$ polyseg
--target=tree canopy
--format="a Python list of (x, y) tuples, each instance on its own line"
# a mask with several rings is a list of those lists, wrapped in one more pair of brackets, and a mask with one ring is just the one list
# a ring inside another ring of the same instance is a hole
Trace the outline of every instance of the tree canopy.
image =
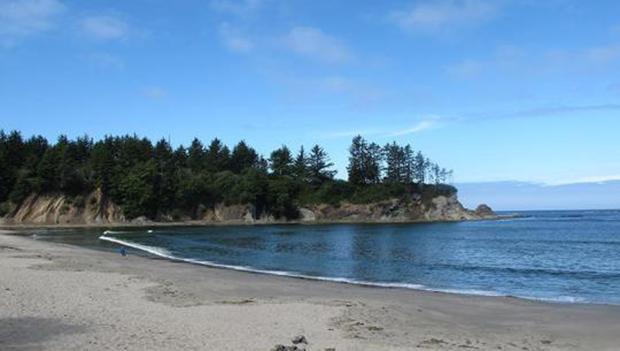
[[(277, 217), (296, 218), (300, 206), (314, 203), (371, 202), (429, 189), (439, 191), (438, 185), (448, 182), (452, 173), (432, 162), (419, 151), (415, 152), (410, 145), (401, 146), (393, 142), (382, 147), (359, 136), (354, 138), (349, 149), (348, 181), (337, 179), (334, 164), (323, 147), (315, 144), (307, 153), (302, 146), (295, 155), (284, 145), (270, 153), (267, 160), (243, 140), (231, 149), (215, 137), (208, 145), (195, 138), (188, 147), (180, 146), (174, 149), (167, 140), (162, 139), (153, 144), (149, 139), (134, 135), (108, 136), (96, 141), (87, 136), (70, 139), (62, 135), (52, 144), (39, 135), (24, 139), (18, 131), (0, 132), (0, 216), (32, 194), (60, 193), (72, 197), (81, 196), (97, 189), (121, 207), (128, 218), (143, 216), (155, 219), (176, 214), (199, 218), (201, 210), (220, 204), (252, 204), (258, 213), (268, 213)], [(454, 188), (444, 186), (440, 188), (454, 193)]]

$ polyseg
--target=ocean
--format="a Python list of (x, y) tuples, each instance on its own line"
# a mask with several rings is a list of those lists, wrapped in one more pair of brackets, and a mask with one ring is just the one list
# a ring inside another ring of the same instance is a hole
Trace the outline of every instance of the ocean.
[(94, 229), (37, 231), (33, 236), (38, 240), (56, 241), (107, 250), (118, 250), (121, 245), (127, 248), (129, 254), (153, 255), (190, 263), (253, 272), (385, 287), (392, 287), (493, 296), (508, 296), (558, 302), (620, 304), (620, 210), (597, 210), (593, 211), (539, 211), (518, 212), (521, 217), (501, 220), (419, 224), (353, 224), (178, 227), (103, 231)]

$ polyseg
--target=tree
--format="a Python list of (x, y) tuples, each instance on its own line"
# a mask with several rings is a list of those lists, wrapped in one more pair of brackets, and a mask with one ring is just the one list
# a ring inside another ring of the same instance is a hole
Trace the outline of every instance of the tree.
[(413, 164), (414, 162), (414, 177), (415, 181), (421, 184), (424, 184), (426, 180), (426, 175), (427, 163), (426, 159), (423, 154), (419, 151), (416, 155)]
[(258, 155), (255, 150), (247, 145), (245, 141), (241, 141), (234, 147), (231, 156), (230, 165), (230, 169), (235, 173), (240, 174), (245, 170), (257, 166), (259, 159)]
[(157, 173), (157, 164), (152, 160), (138, 164), (131, 168), (127, 176), (120, 182), (120, 189), (122, 196), (121, 205), (124, 215), (129, 219), (141, 216), (146, 216), (150, 218), (155, 218), (158, 210), (157, 194), (155, 184)]
[(293, 166), (293, 174), (295, 178), (303, 182), (308, 182), (308, 160), (306, 156), (305, 151), (303, 146), (301, 146), (299, 151), (295, 159)]
[(414, 175), (415, 164), (414, 157), (414, 153), (412, 148), (408, 143), (402, 150), (401, 168), (402, 170), (402, 182), (408, 184), (413, 183)]
[(270, 156), (269, 161), (270, 167), (274, 175), (278, 176), (291, 175), (293, 172), (293, 160), (292, 155), (290, 151), (287, 147), (283, 145), (282, 147), (273, 151)]
[(218, 138), (214, 138), (211, 142), (206, 152), (206, 165), (208, 171), (214, 173), (223, 171), (228, 169), (230, 160), (230, 151), (227, 146), (222, 143)]
[(366, 154), (367, 145), (365, 139), (360, 135), (353, 138), (352, 143), (349, 149), (350, 156), (349, 157), (349, 164), (347, 168), (348, 174), (348, 180), (353, 184), (357, 185), (361, 185), (366, 184), (367, 176), (366, 168), (365, 167), (367, 163), (366, 160), (367, 155)]
[(190, 169), (196, 172), (204, 170), (206, 165), (205, 151), (202, 142), (196, 138), (194, 138), (191, 144), (187, 150), (187, 163)]
[(328, 170), (334, 165), (330, 160), (327, 154), (321, 146), (315, 145), (311, 150), (308, 159), (308, 173), (312, 183), (319, 184), (323, 183), (324, 181), (333, 179), (337, 171), (332, 170)]
[(113, 186), (113, 175), (115, 167), (114, 151), (115, 145), (113, 137), (106, 136), (104, 139), (94, 144), (89, 162), (94, 173), (94, 179), (95, 187), (100, 189), (105, 195), (109, 195)]
[(157, 174), (155, 186), (155, 190), (157, 194), (160, 210), (170, 210), (173, 208), (175, 201), (178, 182), (184, 178), (177, 179), (177, 170), (175, 166), (174, 157), (172, 148), (166, 139), (162, 138), (157, 143), (154, 148), (153, 154), (153, 158), (157, 165)]
[[(61, 135), (53, 145), (41, 136), (33, 136), (26, 140), (16, 130), (7, 134), (0, 129), (0, 214), (4, 215), (30, 195), (51, 193), (72, 198), (82, 198), (94, 189), (101, 189), (102, 194), (121, 207), (127, 219), (145, 215), (150, 218), (185, 217), (200, 218), (203, 211), (220, 203), (253, 205), (255, 215), (268, 214), (280, 218), (297, 218), (297, 208), (305, 204), (329, 203), (337, 205), (344, 201), (366, 203), (406, 196), (409, 192), (419, 190), (431, 195), (453, 193), (455, 188), (443, 185), (452, 178), (452, 172), (431, 161), (420, 152), (414, 153), (410, 145), (401, 146), (393, 142), (382, 147), (359, 136), (354, 138), (349, 149), (348, 181), (334, 179), (333, 165), (324, 149), (316, 144), (307, 154), (302, 146), (295, 157), (285, 145), (272, 152), (268, 161), (242, 140), (231, 151), (218, 139), (213, 139), (206, 149), (196, 137), (188, 148), (181, 146), (175, 149), (163, 138), (153, 144), (149, 139), (134, 135), (108, 136), (96, 142), (86, 136), (71, 139)], [(418, 187), (408, 186), (414, 182), (434, 184)]]
[(382, 149), (377, 143), (367, 143), (365, 139), (358, 135), (353, 139), (352, 144), (349, 149), (350, 154), (348, 170), (350, 182), (357, 185), (378, 184), (381, 180), (383, 156)]
[(368, 144), (366, 161), (367, 163), (365, 167), (366, 169), (367, 183), (372, 184), (378, 184), (381, 180), (382, 170), (383, 154), (380, 146), (373, 142)]
[(386, 172), (385, 176), (384, 181), (388, 183), (396, 183), (405, 182), (406, 175), (405, 172), (406, 162), (404, 161), (405, 157), (405, 153), (403, 148), (398, 145), (394, 142), (391, 144), (387, 144), (383, 147), (383, 151), (386, 163)]
[(298, 183), (294, 182), (292, 178), (288, 176), (273, 178), (268, 181), (267, 201), (269, 205), (269, 212), (273, 214), (276, 218), (283, 218), (294, 219), (299, 216), (299, 212), (295, 203), (295, 199), (297, 198), (299, 191), (299, 187)]

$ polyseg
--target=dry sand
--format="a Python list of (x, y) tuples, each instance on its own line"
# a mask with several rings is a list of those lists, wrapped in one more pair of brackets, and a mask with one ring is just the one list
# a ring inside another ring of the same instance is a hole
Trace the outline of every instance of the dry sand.
[(545, 303), (509, 298), (467, 296), (399, 289), (374, 288), (237, 272), (132, 255), (128, 257), (66, 245), (47, 243), (0, 233), (0, 350), (271, 350), (275, 344), (290, 344), (293, 336), (303, 334), (309, 339), (308, 350), (424, 350), (620, 350), (620, 306)]

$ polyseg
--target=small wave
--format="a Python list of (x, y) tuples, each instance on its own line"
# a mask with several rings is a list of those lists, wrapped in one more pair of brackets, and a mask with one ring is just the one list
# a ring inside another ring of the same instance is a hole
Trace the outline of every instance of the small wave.
[(119, 231), (105, 230), (103, 233), (103, 235), (111, 235), (127, 233), (126, 231)]
[[(125, 234), (136, 233), (140, 233), (140, 231), (120, 231), (106, 230), (101, 234), (106, 235), (114, 235)], [(154, 231), (150, 229), (145, 232), (150, 234), (155, 232)]]
[[(210, 261), (179, 257), (174, 255), (169, 251), (160, 247), (150, 246), (110, 237), (100, 236), (100, 240), (106, 241), (122, 245), (146, 252), (154, 255), (174, 261), (200, 265), (216, 268), (221, 268), (244, 272), (273, 275), (278, 276), (310, 280), (340, 283), (369, 287), (384, 288), (395, 288), (417, 290), (432, 292), (466, 295), (471, 295), (495, 297), (506, 297), (511, 295), (488, 290), (468, 289), (438, 288), (434, 288), (419, 284), (392, 282), (373, 282), (342, 277), (335, 277), (315, 276), (287, 271), (271, 270), (261, 269), (245, 266), (222, 264)], [(518, 298), (551, 302), (576, 303), (587, 301), (578, 297), (563, 296), (557, 297), (541, 298), (529, 296), (513, 296)]]
[(101, 240), (110, 242), (133, 248), (139, 250), (150, 253), (154, 255), (170, 259), (177, 259), (169, 251), (163, 248), (159, 247), (144, 245), (126, 241), (115, 238), (109, 237), (103, 235), (98, 238)]
[(521, 296), (515, 296), (518, 298), (526, 299), (530, 300), (547, 302), (560, 303), (587, 303), (590, 302), (586, 299), (581, 297), (571, 296), (544, 297)]

